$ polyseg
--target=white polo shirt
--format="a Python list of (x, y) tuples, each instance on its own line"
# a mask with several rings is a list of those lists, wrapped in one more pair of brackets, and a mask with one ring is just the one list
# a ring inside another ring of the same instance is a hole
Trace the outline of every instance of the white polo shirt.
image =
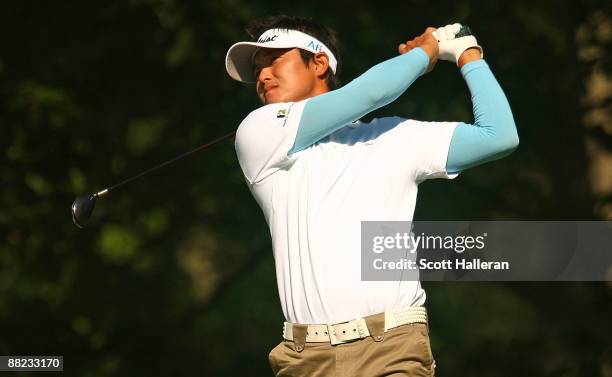
[(398, 307), (424, 305), (426, 295), (418, 281), (361, 281), (360, 221), (412, 221), (416, 202), (418, 183), (430, 178), (455, 178), (446, 173), (445, 167), (451, 138), (457, 122), (423, 122), (395, 117), (376, 119), (369, 123), (354, 122), (300, 152), (287, 155), (293, 145), (306, 100), (300, 102), (270, 104), (251, 112), (238, 127), (235, 144), (239, 163), (253, 195), (262, 209), (271, 233), (280, 301), (286, 321), (307, 324), (338, 323)]

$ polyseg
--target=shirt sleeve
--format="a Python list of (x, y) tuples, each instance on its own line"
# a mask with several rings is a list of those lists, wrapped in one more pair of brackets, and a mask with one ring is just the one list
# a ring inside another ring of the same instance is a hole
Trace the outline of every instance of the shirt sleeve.
[(405, 163), (409, 164), (413, 169), (415, 180), (418, 183), (428, 179), (440, 178), (453, 179), (459, 175), (459, 172), (449, 173), (446, 167), (449, 149), (454, 132), (459, 123), (457, 122), (428, 122), (413, 120), (407, 120), (403, 126), (405, 135), (403, 139), (405, 143), (404, 145)]
[(254, 184), (263, 180), (280, 169), (286, 168), (297, 158), (297, 154), (287, 155), (294, 142), (306, 100), (298, 102), (288, 103), (277, 103), (264, 106), (250, 113), (242, 122), (238, 128), (235, 140), (235, 146), (238, 160), (244, 175), (249, 184)]

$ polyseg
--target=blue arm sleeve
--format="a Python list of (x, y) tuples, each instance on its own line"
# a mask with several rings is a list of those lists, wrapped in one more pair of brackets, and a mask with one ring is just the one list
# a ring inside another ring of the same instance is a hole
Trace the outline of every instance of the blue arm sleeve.
[(409, 52), (385, 61), (376, 65), (343, 87), (309, 99), (305, 105), (296, 136), (294, 144), (288, 154), (294, 153), (304, 149), (349, 123), (358, 119), (372, 111), (390, 103), (396, 99), (421, 75), (425, 72), (429, 64), (429, 56), (420, 48), (415, 48)]
[(502, 90), (484, 59), (466, 64), (461, 68), (461, 72), (465, 79), (471, 93), (475, 121), (474, 125), (462, 123), (457, 126), (452, 137), (446, 165), (446, 169), (449, 174), (456, 173), (476, 165), (501, 158), (511, 153), (518, 145), (519, 141), (516, 127), (509, 104)]

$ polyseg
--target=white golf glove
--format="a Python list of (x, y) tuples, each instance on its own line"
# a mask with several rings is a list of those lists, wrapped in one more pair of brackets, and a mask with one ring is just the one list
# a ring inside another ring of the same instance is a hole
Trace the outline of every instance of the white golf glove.
[(439, 28), (433, 32), (434, 37), (436, 37), (439, 43), (439, 59), (454, 62), (458, 64), (460, 57), (465, 50), (475, 47), (479, 49), (481, 53), (481, 59), (483, 56), (483, 50), (467, 26), (462, 26), (459, 22), (451, 25), (447, 25)]

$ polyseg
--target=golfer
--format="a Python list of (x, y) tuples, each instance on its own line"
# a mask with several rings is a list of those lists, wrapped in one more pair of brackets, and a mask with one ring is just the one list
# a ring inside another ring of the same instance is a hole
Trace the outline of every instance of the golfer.
[[(271, 233), (280, 301), (286, 321), (282, 330), (283, 339), (269, 354), (270, 365), (276, 376), (433, 376), (435, 365), (430, 346), (424, 292), (419, 281), (361, 281), (360, 222), (369, 220), (412, 221), (419, 184), (426, 179), (455, 177), (463, 170), (510, 154), (518, 146), (518, 137), (509, 104), (486, 62), (474, 36), (461, 36), (462, 25), (456, 24), (436, 29), (430, 27), (421, 35), (398, 46), (399, 55), (376, 65), (346, 85), (340, 87), (338, 75), (341, 64), (335, 33), (310, 20), (281, 15), (253, 21), (247, 30), (254, 41), (235, 43), (227, 53), (226, 68), (232, 79), (253, 84), (263, 106), (250, 113), (238, 127), (235, 143), (238, 159), (250, 190), (263, 211)], [(451, 61), (458, 66), (471, 92), (475, 122), (425, 122), (398, 117), (380, 118), (367, 123), (360, 121), (361, 117), (395, 100), (417, 79), (434, 68), (438, 59)]]

